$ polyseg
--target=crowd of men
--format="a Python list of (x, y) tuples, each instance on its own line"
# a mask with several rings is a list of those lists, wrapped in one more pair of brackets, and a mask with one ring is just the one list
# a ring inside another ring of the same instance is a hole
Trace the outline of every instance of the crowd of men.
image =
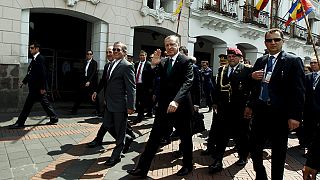
[[(127, 152), (131, 143), (135, 137), (130, 124), (140, 123), (145, 117), (155, 117), (152, 129), (144, 151), (141, 155), (134, 169), (127, 170), (130, 175), (146, 178), (152, 161), (160, 146), (169, 142), (172, 130), (180, 139), (179, 151), (182, 158), (183, 167), (177, 172), (177, 176), (185, 176), (193, 170), (192, 153), (193, 149), (192, 134), (192, 118), (199, 110), (202, 92), (209, 110), (212, 114), (212, 123), (209, 135), (207, 149), (203, 150), (202, 155), (209, 155), (213, 156), (213, 162), (208, 168), (209, 173), (220, 172), (223, 168), (222, 162), (226, 147), (230, 139), (234, 139), (239, 159), (236, 164), (243, 167), (247, 162), (250, 153), (252, 160), (257, 180), (268, 179), (266, 170), (263, 164), (263, 150), (267, 141), (270, 143), (272, 151), (271, 163), (271, 179), (283, 179), (284, 166), (285, 162), (289, 132), (297, 129), (301, 145), (308, 149), (306, 165), (303, 170), (304, 179), (310, 178), (314, 180), (320, 167), (319, 158), (319, 131), (320, 106), (319, 63), (315, 55), (310, 61), (311, 73), (305, 74), (302, 59), (283, 50), (284, 36), (282, 31), (278, 29), (271, 29), (265, 33), (265, 43), (268, 53), (257, 59), (253, 66), (244, 63), (243, 53), (239, 49), (230, 47), (226, 52), (227, 63), (218, 69), (218, 73), (214, 79), (208, 61), (202, 61), (200, 69), (196, 64), (196, 58), (188, 56), (188, 50), (180, 44), (179, 37), (174, 35), (167, 36), (164, 40), (165, 52), (157, 48), (148, 61), (146, 51), (141, 50), (139, 54), (139, 61), (134, 63), (127, 60), (127, 46), (121, 42), (117, 42), (107, 48), (107, 61), (101, 79), (97, 83), (97, 63), (93, 58), (93, 52), (88, 49), (81, 83), (78, 95), (71, 112), (76, 114), (81, 101), (90, 94), (91, 99), (96, 105), (96, 111), (98, 115), (103, 114), (103, 122), (94, 140), (88, 144), (89, 148), (102, 145), (104, 135), (109, 132), (115, 140), (116, 145), (110, 158), (104, 164), (108, 166), (113, 166), (121, 161), (121, 154)], [(46, 96), (45, 67), (43, 63), (43, 56), (39, 53), (40, 44), (31, 42), (30, 49), (33, 59), (30, 64), (26, 78), (21, 83), (29, 85), (29, 94), (18, 120), (11, 128), (22, 128), (34, 103), (39, 100), (50, 118), (49, 125), (57, 123), (58, 118)], [(100, 108), (98, 95), (103, 89), (104, 108)], [(137, 112), (137, 118), (128, 123), (128, 115)]]

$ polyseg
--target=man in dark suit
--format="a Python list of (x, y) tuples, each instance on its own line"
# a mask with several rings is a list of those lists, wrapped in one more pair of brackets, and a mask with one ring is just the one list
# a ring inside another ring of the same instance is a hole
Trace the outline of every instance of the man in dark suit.
[[(103, 89), (105, 94), (106, 89), (107, 85), (107, 80), (108, 76), (107, 76), (109, 68), (114, 59), (113, 58), (113, 46), (109, 46), (107, 49), (107, 63), (105, 64), (103, 73), (96, 90), (95, 91), (92, 95), (92, 101), (95, 102), (100, 91)], [(101, 146), (103, 141), (104, 136), (107, 132), (108, 131), (105, 127), (103, 123), (100, 127), (96, 136), (95, 139), (87, 144), (89, 148), (93, 148), (99, 146)], [(130, 145), (135, 137), (132, 128), (129, 123), (127, 123), (126, 134), (127, 134), (125, 138), (125, 145), (122, 152), (126, 154), (129, 149)], [(113, 138), (116, 138), (116, 134), (111, 134)], [(110, 133), (113, 133), (115, 131), (110, 131)]]
[[(72, 114), (76, 114), (82, 101), (92, 98), (90, 98), (95, 89), (96, 89), (98, 77), (97, 74), (97, 63), (93, 58), (93, 51), (91, 50), (87, 50), (86, 55), (86, 61), (84, 66), (82, 70), (80, 86), (73, 106), (71, 112)], [(95, 102), (96, 114), (99, 115), (100, 113), (99, 102), (97, 101)]]
[(303, 141), (308, 149), (307, 156), (307, 160), (303, 169), (304, 180), (308, 180), (307, 177), (310, 177), (310, 179), (315, 180), (318, 172), (320, 171), (320, 112), (320, 85), (319, 81), (320, 77), (320, 66), (316, 56), (313, 56), (310, 61), (310, 66), (311, 72), (306, 75), (306, 94), (305, 107), (303, 117), (303, 123), (304, 139)]
[(251, 67), (240, 63), (240, 59), (242, 59), (242, 52), (236, 48), (227, 48), (227, 54), (228, 64), (220, 67), (218, 70), (217, 80), (217, 84), (213, 101), (213, 107), (219, 118), (215, 121), (216, 127), (216, 138), (215, 159), (212, 165), (209, 166), (209, 172), (214, 173), (223, 170), (222, 160), (226, 148), (233, 131), (235, 136), (239, 139), (238, 146), (239, 146), (238, 153), (239, 159), (236, 164), (243, 167), (246, 164), (249, 153), (248, 144), (248, 139), (249, 121), (243, 118), (243, 114), (250, 90), (249, 84), (250, 80), (249, 74), (251, 73)]
[(171, 35), (166, 37), (164, 41), (168, 57), (164, 59), (160, 59), (161, 51), (159, 48), (155, 53), (152, 62), (152, 67), (158, 66), (157, 67), (156, 71), (158, 71), (160, 76), (158, 105), (153, 126), (146, 147), (139, 160), (135, 169), (127, 170), (128, 173), (134, 176), (146, 177), (153, 159), (159, 147), (161, 139), (164, 136), (163, 131), (168, 127), (168, 123), (173, 123), (181, 140), (183, 156), (183, 167), (178, 171), (177, 176), (183, 176), (191, 172), (193, 167), (192, 160), (192, 150), (193, 148), (191, 130), (191, 121), (193, 110), (190, 91), (192, 85), (193, 77), (192, 65), (187, 57), (179, 53), (179, 36)]
[(136, 106), (137, 112), (138, 114), (136, 119), (132, 121), (134, 124), (139, 123), (143, 120), (145, 110), (152, 106), (152, 93), (154, 74), (151, 68), (151, 64), (150, 62), (146, 60), (147, 56), (147, 54), (145, 51), (141, 50), (139, 56), (140, 60), (139, 61), (135, 63), (134, 68), (135, 66), (136, 86)]
[(320, 170), (320, 124), (317, 124), (317, 126), (315, 129), (315, 134), (312, 140), (311, 146), (309, 147), (307, 155), (307, 160), (303, 169), (303, 179), (306, 180), (316, 180), (317, 175)]
[(317, 125), (320, 121), (320, 83), (318, 83), (320, 78), (320, 67), (317, 61), (317, 60), (316, 56), (315, 56), (311, 58), (310, 62), (310, 66), (311, 72), (305, 75), (306, 79), (305, 77), (306, 85), (306, 90), (305, 101), (303, 117), (302, 128), (301, 126), (302, 134), (301, 141), (300, 143), (301, 147), (309, 148), (315, 132)]
[(105, 76), (106, 80), (105, 93), (105, 97), (106, 107), (104, 116), (103, 120), (103, 124), (106, 130), (114, 137), (116, 141), (116, 145), (113, 151), (111, 157), (104, 164), (108, 166), (113, 166), (122, 160), (120, 156), (123, 150), (124, 146), (127, 124), (128, 118), (128, 114), (134, 113), (136, 89), (135, 83), (134, 68), (131, 63), (126, 60), (125, 57), (127, 53), (127, 46), (121, 42), (115, 42), (113, 46), (113, 56), (114, 60), (112, 62), (108, 67), (107, 73)]
[(20, 85), (21, 88), (24, 84), (28, 84), (29, 89), (29, 93), (27, 97), (22, 111), (17, 120), (15, 124), (11, 125), (10, 128), (20, 128), (24, 127), (25, 122), (30, 113), (32, 107), (35, 102), (39, 101), (47, 114), (50, 118), (50, 121), (46, 124), (54, 124), (58, 122), (58, 118), (53, 108), (49, 102), (46, 91), (47, 89), (47, 76), (46, 78), (47, 72), (45, 62), (45, 57), (40, 54), (39, 50), (41, 45), (36, 42), (32, 42), (29, 47), (30, 53), (32, 56), (32, 60), (28, 68), (27, 74)]
[(207, 105), (209, 109), (208, 112), (210, 112), (212, 111), (213, 99), (214, 85), (212, 81), (212, 71), (209, 67), (209, 62), (207, 61), (202, 61), (201, 64), (202, 67), (201, 72), (202, 87), (204, 95), (205, 95), (206, 101), (206, 105)]
[(269, 53), (257, 59), (253, 67), (252, 74), (252, 88), (248, 103), (244, 115), (249, 118), (253, 111), (254, 117), (252, 120), (250, 143), (250, 151), (253, 162), (254, 169), (256, 172), (256, 179), (267, 179), (266, 171), (263, 162), (263, 150), (266, 138), (271, 142), (272, 155), (271, 162), (271, 179), (283, 179), (284, 166), (285, 162), (288, 137), (288, 130), (293, 130), (297, 128), (301, 122), (303, 111), (305, 91), (305, 77), (303, 65), (301, 58), (283, 51), (282, 48), (284, 41), (284, 37), (283, 32), (279, 29), (271, 29), (265, 33), (265, 44)]

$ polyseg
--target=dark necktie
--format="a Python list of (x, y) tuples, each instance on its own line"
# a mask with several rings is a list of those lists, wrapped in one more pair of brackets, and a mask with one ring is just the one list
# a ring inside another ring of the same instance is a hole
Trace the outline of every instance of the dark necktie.
[(110, 77), (111, 70), (114, 64), (114, 60), (109, 66), (107, 72), (106, 79), (108, 80)]
[(171, 72), (173, 59), (169, 59), (167, 69), (167, 75), (171, 74), (169, 73)]
[(234, 68), (232, 66), (230, 73), (229, 72), (229, 77), (231, 77), (232, 76), (234, 72)]
[(273, 64), (273, 60), (275, 57), (274, 56), (270, 56), (268, 60), (267, 65), (266, 72), (272, 72)]
[[(268, 87), (268, 83), (264, 82), (262, 82), (261, 87), (262, 88), (261, 95), (261, 99), (265, 102), (267, 102), (269, 99)], [(265, 76), (266, 78), (266, 74), (269, 72), (272, 72), (273, 64), (273, 59), (275, 58), (274, 56), (270, 56), (267, 63), (267, 67), (266, 69)]]
[(313, 79), (312, 83), (313, 81), (313, 88), (315, 89), (316, 86), (319, 80), (318, 81), (319, 77), (316, 76), (318, 76), (317, 72), (314, 72), (312, 73)]

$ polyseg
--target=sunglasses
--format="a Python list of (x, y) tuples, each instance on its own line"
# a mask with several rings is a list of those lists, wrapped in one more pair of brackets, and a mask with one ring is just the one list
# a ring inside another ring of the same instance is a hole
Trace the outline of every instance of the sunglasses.
[(118, 48), (113, 48), (113, 52), (120, 52), (122, 50)]
[(264, 39), (266, 40), (264, 41), (269, 43), (273, 41), (275, 42), (279, 42), (283, 39), (281, 38), (275, 38), (271, 39)]
[(114, 52), (110, 51), (107, 51), (108, 54), (112, 54)]

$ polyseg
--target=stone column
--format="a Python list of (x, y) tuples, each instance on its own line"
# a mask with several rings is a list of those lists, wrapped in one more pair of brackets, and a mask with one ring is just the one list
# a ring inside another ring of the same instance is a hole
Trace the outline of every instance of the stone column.
[(103, 70), (105, 64), (106, 56), (106, 51), (108, 39), (107, 33), (109, 28), (107, 23), (101, 21), (93, 24), (92, 39), (91, 49), (93, 50), (94, 56), (93, 58), (98, 62), (98, 70), (101, 71)]
[(194, 54), (194, 44), (196, 43), (197, 39), (198, 38), (193, 38), (189, 37), (188, 40), (187, 48), (188, 50), (188, 54), (189, 56), (193, 56)]

